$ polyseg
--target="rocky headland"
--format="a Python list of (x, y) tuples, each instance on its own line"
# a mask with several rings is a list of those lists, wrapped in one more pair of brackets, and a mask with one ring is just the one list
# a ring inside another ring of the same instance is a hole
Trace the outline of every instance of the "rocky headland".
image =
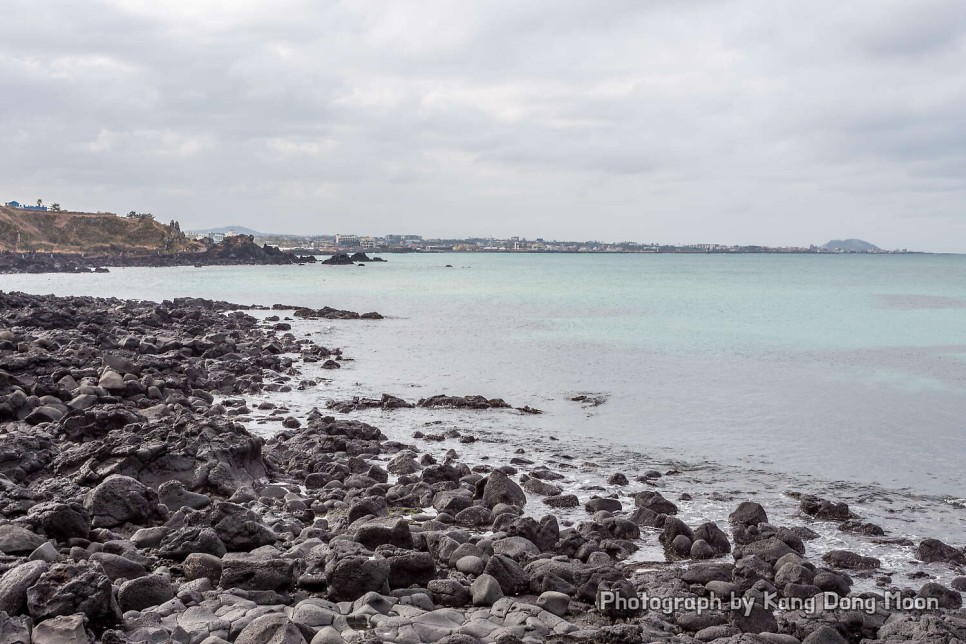
[[(359, 409), (470, 409), (499, 414), (509, 403), (480, 396), (436, 396), (411, 402), (392, 395), (332, 402), (330, 410), (295, 416), (280, 404), (248, 402), (258, 395), (314, 386), (301, 372), (308, 363), (339, 369), (343, 352), (292, 333), (292, 324), (275, 314), (259, 319), (235, 304), (187, 298), (158, 303), (0, 292), (0, 643), (37, 643), (315, 644), (361, 642), (472, 644), (480, 642), (690, 642), (804, 644), (966, 641), (966, 614), (961, 607), (966, 578), (957, 576), (948, 587), (930, 580), (916, 588), (895, 587), (878, 560), (847, 550), (808, 552), (814, 531), (771, 523), (767, 509), (752, 499), (736, 504), (727, 522), (689, 525), (679, 518), (678, 505), (655, 489), (621, 492), (674, 473), (651, 471), (610, 472), (606, 489), (583, 503), (583, 520), (572, 523), (527, 513), (537, 496), (550, 508), (579, 508), (580, 500), (557, 485), (564, 475), (522, 456), (501, 464), (471, 464), (452, 450), (439, 459), (417, 445), (388, 439), (378, 427), (344, 416)], [(841, 530), (878, 538), (882, 531), (842, 503), (802, 493), (798, 499), (802, 515), (838, 524)], [(915, 556), (963, 575), (966, 551), (935, 539), (919, 542)], [(644, 535), (658, 535), (668, 561), (643, 565), (631, 561)], [(377, 315), (328, 308), (295, 310), (293, 317), (308, 319), (379, 320)], [(279, 420), (279, 432), (263, 438), (242, 424), (257, 411)], [(875, 577), (879, 592), (854, 592), (854, 578)]]
[(298, 255), (282, 251), (276, 247), (256, 244), (251, 236), (236, 235), (200, 250), (170, 252), (138, 250), (102, 253), (50, 252), (30, 252), (12, 251), (0, 252), (0, 273), (76, 273), (107, 272), (110, 267), (152, 267), (242, 265), (283, 265), (316, 263), (316, 257)]

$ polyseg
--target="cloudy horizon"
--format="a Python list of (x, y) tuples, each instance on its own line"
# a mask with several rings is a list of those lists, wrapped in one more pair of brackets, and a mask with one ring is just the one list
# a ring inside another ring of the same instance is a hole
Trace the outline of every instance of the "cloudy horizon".
[(602, 2), (313, 2), (105, 0), (85, 3), (12, 1), (4, 4), (4, 35), (0, 42), (0, 125), (5, 151), (0, 169), (0, 200), (58, 202), (71, 209), (152, 212), (161, 220), (178, 219), (186, 230), (234, 224), (279, 233), (415, 233), (430, 237), (543, 237), (547, 239), (786, 245), (820, 244), (833, 238), (862, 238), (883, 247), (966, 253), (966, 3), (953, 0), (828, 2), (609, 0)]

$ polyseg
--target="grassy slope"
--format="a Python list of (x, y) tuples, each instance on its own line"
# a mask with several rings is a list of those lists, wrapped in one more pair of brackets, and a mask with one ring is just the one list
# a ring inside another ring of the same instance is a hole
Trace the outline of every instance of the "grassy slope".
[[(100, 253), (104, 252), (164, 250), (166, 238), (171, 240), (168, 251), (195, 249), (196, 244), (188, 240), (178, 231), (151, 219), (130, 219), (107, 213), (36, 212), (0, 207), (0, 250)], [(21, 235), (18, 246), (18, 231)]]

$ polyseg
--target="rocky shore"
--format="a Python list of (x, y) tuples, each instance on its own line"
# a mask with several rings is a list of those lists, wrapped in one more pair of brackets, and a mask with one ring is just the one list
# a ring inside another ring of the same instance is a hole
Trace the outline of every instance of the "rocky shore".
[[(344, 359), (341, 351), (295, 335), (283, 311), (260, 320), (233, 304), (186, 298), (161, 303), (0, 293), (0, 642), (48, 644), (101, 642), (282, 644), (364, 642), (472, 644), (478, 642), (690, 642), (805, 644), (966, 641), (966, 613), (961, 606), (966, 577), (956, 577), (948, 587), (930, 580), (916, 588), (896, 587), (878, 560), (847, 551), (808, 552), (815, 533), (800, 526), (772, 525), (766, 508), (751, 499), (736, 504), (727, 522), (690, 525), (678, 518), (678, 506), (655, 488), (626, 493), (632, 482), (647, 485), (673, 473), (652, 471), (611, 472), (601, 493), (583, 504), (584, 519), (570, 525), (553, 514), (530, 516), (535, 496), (550, 507), (577, 508), (581, 502), (554, 483), (564, 477), (554, 468), (519, 457), (502, 464), (468, 464), (453, 450), (438, 459), (416, 445), (390, 440), (372, 424), (343, 416), (358, 409), (506, 409), (507, 402), (477, 396), (438, 396), (412, 402), (394, 396), (333, 402), (330, 409), (297, 416), (279, 404), (259, 402), (260, 412), (279, 420), (280, 431), (265, 439), (245, 428), (251, 397), (315, 386), (301, 371), (310, 362), (337, 370)], [(803, 493), (799, 499), (801, 515), (835, 523), (844, 531), (882, 539), (879, 527), (860, 519), (846, 504)], [(966, 551), (928, 538), (917, 545), (916, 558), (964, 574)], [(668, 562), (643, 565), (632, 562), (643, 535), (658, 534)], [(328, 309), (292, 311), (293, 318), (379, 321), (381, 316)], [(858, 577), (874, 578), (879, 592), (853, 592)]]
[(106, 254), (50, 253), (36, 252), (0, 252), (0, 273), (74, 273), (107, 272), (109, 267), (213, 266), (218, 265), (276, 265), (316, 263), (315, 257), (310, 255), (303, 256), (285, 252), (273, 246), (256, 244), (251, 236), (236, 235), (199, 252), (130, 252)]

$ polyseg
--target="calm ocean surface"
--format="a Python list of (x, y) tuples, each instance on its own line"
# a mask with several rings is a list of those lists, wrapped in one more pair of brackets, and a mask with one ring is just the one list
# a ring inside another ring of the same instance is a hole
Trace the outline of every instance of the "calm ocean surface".
[[(806, 480), (877, 484), (884, 489), (958, 499), (966, 492), (966, 256), (887, 256), (441, 254), (387, 256), (388, 263), (356, 267), (307, 266), (114, 269), (109, 274), (0, 276), (2, 290), (158, 299), (190, 295), (247, 303), (331, 306), (386, 314), (389, 320), (324, 324), (322, 343), (341, 347), (354, 359), (317, 398), (389, 392), (411, 399), (436, 393), (478, 393), (544, 409), (545, 415), (518, 420), (531, 435), (551, 434), (579, 442), (583, 438), (667, 459), (793, 474)], [(607, 403), (588, 409), (568, 399), (582, 392), (607, 395)]]

